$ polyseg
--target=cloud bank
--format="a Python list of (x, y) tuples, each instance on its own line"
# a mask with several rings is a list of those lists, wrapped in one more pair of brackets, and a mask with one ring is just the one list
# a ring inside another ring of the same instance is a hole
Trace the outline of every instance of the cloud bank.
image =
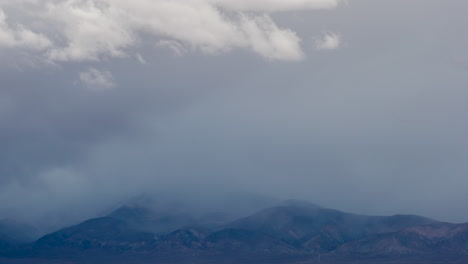
[[(120, 0), (53, 0), (35, 1), (31, 0), (15, 1), (0, 1), (0, 47), (16, 48), (23, 47), (42, 51), (42, 57), (50, 62), (83, 61), (99, 61), (104, 59), (128, 57), (128, 50), (143, 44), (144, 40), (170, 44), (170, 48), (180, 55), (184, 51), (197, 51), (207, 54), (216, 54), (237, 49), (250, 50), (269, 60), (277, 60), (296, 61), (304, 59), (305, 55), (301, 47), (301, 38), (291, 29), (278, 26), (269, 14), (273, 12), (312, 9), (329, 9), (338, 6), (339, 0), (295, 0), (291, 1), (269, 0), (243, 1), (209, 0), (181, 0), (177, 1), (163, 0), (136, 0), (132, 1)], [(20, 24), (21, 21), (7, 21), (5, 10), (21, 13), (21, 18), (35, 26), (34, 30)]]

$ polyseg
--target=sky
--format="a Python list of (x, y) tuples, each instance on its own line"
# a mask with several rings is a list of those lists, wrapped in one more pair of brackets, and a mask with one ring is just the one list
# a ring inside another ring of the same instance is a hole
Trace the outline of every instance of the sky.
[(468, 222), (468, 103), (468, 32), (467, 1), (455, 0), (171, 0), (0, 0), (0, 218), (13, 218), (34, 223), (73, 223), (99, 214), (114, 204), (141, 193), (168, 193), (181, 199), (189, 197), (217, 197), (224, 193), (252, 194), (280, 199), (305, 199), (329, 208), (371, 215), (416, 214), (452, 222)]

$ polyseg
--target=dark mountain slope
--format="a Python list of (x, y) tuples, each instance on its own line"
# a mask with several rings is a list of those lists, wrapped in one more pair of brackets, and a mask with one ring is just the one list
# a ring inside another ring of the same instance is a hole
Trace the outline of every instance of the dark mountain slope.
[(122, 206), (107, 216), (116, 219), (121, 220), (134, 229), (154, 233), (168, 233), (188, 225), (193, 225), (198, 223), (197, 219), (193, 216), (187, 213), (175, 211), (174, 213), (167, 210), (161, 210), (134, 205), (136, 206)]
[(38, 240), (32, 245), (32, 249), (39, 255), (59, 255), (65, 251), (70, 252), (79, 251), (96, 250), (106, 252), (131, 252), (143, 248), (147, 245), (153, 243), (155, 239), (155, 235), (151, 233), (139, 231), (131, 228), (123, 221), (108, 217), (103, 217), (86, 221), (78, 225), (63, 229), (43, 237)]
[(267, 209), (248, 217), (236, 221), (230, 224), (229, 227), (256, 231), (280, 238), (284, 241), (298, 248), (312, 252), (328, 252), (347, 242), (362, 238), (369, 235), (383, 233), (392, 232), (413, 226), (431, 223), (435, 223), (436, 221), (424, 217), (399, 215), (388, 217), (376, 217), (351, 214), (324, 208), (310, 204), (299, 204), (284, 205)]
[(276, 237), (265, 234), (261, 232), (239, 229), (225, 229), (209, 235), (203, 242), (203, 250), (213, 250), (219, 253), (236, 252), (243, 252), (243, 254), (249, 253), (268, 254), (293, 253), (298, 253), (298, 250)]
[(441, 255), (450, 256), (468, 256), (468, 224), (458, 224), (437, 223), (411, 227), (395, 232), (370, 236), (344, 245), (330, 255), (341, 256), (381, 257), (416, 256)]
[(203, 240), (212, 232), (208, 229), (200, 228), (188, 228), (177, 230), (158, 239), (153, 250), (160, 254), (170, 254), (174, 252), (189, 253), (193, 253), (201, 249), (202, 249)]

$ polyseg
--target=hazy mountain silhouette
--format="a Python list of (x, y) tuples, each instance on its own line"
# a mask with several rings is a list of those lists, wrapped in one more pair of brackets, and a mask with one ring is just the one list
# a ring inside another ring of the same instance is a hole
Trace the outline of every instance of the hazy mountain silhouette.
[(235, 221), (231, 226), (244, 229), (260, 231), (280, 238), (287, 242), (305, 250), (319, 253), (328, 252), (347, 242), (359, 239), (372, 234), (392, 232), (408, 227), (436, 222), (427, 218), (415, 216), (398, 215), (389, 217), (376, 217), (351, 214), (324, 208), (312, 204), (304, 203), (289, 203), (289, 204), (267, 209), (248, 217)]
[(395, 232), (373, 235), (347, 244), (341, 247), (333, 254), (342, 256), (351, 255), (356, 255), (372, 257), (380, 257), (412, 255), (426, 256), (431, 255), (468, 255), (468, 224), (433, 223), (433, 224), (409, 227)]
[(288, 201), (277, 206), (264, 209), (246, 217), (223, 223), (183, 210), (137, 204), (122, 206), (105, 217), (88, 220), (77, 225), (65, 228), (45, 236), (32, 243), (17, 247), (3, 245), (3, 255), (8, 258), (8, 263), (43, 263), (47, 260), (71, 263), (89, 263), (104, 261), (115, 263), (315, 263), (345, 263), (355, 261), (374, 263), (386, 263), (391, 260), (400, 263), (416, 263), (420, 260), (426, 263), (457, 263), (468, 259), (468, 224), (447, 224), (423, 217), (407, 215), (383, 216), (369, 216), (346, 213), (299, 201)]

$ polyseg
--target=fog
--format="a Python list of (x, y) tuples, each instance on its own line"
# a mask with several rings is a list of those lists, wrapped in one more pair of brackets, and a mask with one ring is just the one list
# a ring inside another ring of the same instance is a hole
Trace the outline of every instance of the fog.
[[(275, 50), (285, 55), (281, 58), (226, 40), (218, 51), (208, 53), (195, 45), (206, 45), (167, 33), (178, 41), (189, 41), (187, 51), (181, 52), (176, 44), (161, 45), (159, 35), (142, 34), (138, 45), (125, 47), (128, 56), (107, 57), (96, 60), (56, 61), (20, 47), (0, 47), (0, 218), (13, 218), (49, 229), (78, 222), (102, 214), (133, 197), (146, 193), (163, 193), (178, 200), (189, 200), (198, 197), (220, 201), (232, 197), (279, 200), (301, 198), (329, 208), (371, 215), (416, 214), (452, 222), (468, 222), (468, 161), (468, 62), (467, 1), (411, 0), (350, 0), (332, 9), (296, 9), (268, 14), (279, 28), (293, 30), (300, 38), (301, 51)], [(0, 2), (9, 18), (27, 21), (11, 2)], [(339, 38), (339, 46), (320, 42), (327, 34)]]

